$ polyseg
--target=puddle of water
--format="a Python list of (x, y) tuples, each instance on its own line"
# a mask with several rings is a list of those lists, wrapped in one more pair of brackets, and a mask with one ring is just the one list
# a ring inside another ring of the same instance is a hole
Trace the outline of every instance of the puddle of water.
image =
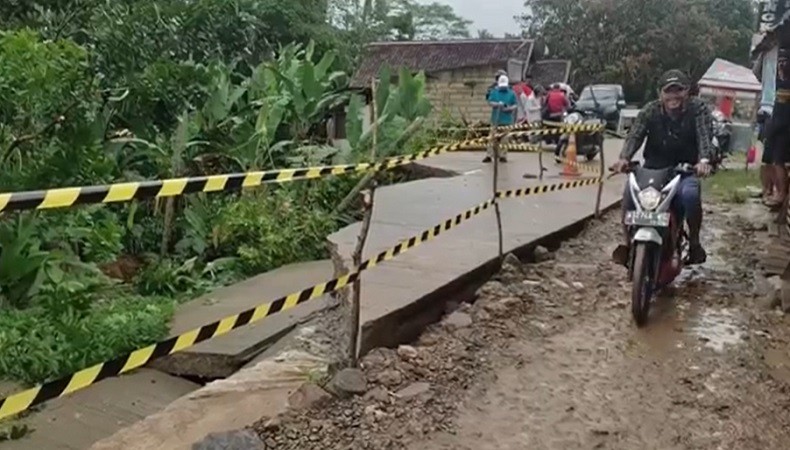
[(786, 349), (769, 348), (764, 351), (765, 362), (769, 368), (770, 372), (774, 378), (790, 383), (790, 348)]
[(642, 339), (652, 351), (663, 353), (670, 352), (674, 349), (697, 346), (700, 342), (706, 347), (718, 352), (722, 352), (729, 346), (734, 346), (743, 342), (746, 331), (741, 319), (734, 311), (728, 309), (712, 308), (701, 308), (693, 303), (689, 304), (676, 304), (670, 299), (661, 299), (655, 306), (655, 314), (651, 314), (651, 323), (642, 333)]
[(706, 242), (709, 249), (706, 263), (702, 267), (710, 270), (730, 273), (734, 273), (733, 267), (721, 256), (724, 252), (721, 251), (727, 248), (727, 240), (725, 237), (725, 230), (711, 226), (708, 229), (704, 236)]
[(690, 330), (697, 338), (703, 341), (705, 346), (719, 352), (723, 351), (725, 347), (736, 345), (742, 342), (745, 332), (744, 328), (741, 324), (738, 316), (730, 310), (726, 309), (705, 309), (696, 317), (694, 317)]

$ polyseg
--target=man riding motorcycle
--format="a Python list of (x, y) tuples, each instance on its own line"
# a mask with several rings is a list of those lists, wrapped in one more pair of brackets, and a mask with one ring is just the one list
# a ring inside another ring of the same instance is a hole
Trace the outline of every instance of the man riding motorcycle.
[[(619, 160), (610, 169), (616, 172), (625, 172), (631, 160), (646, 140), (646, 144), (643, 153), (645, 168), (661, 169), (687, 163), (695, 166), (697, 176), (707, 176), (710, 172), (709, 160), (712, 154), (712, 117), (707, 105), (697, 97), (689, 97), (690, 80), (681, 70), (670, 70), (663, 74), (659, 81), (659, 100), (648, 103), (639, 114), (630, 130)], [(706, 261), (707, 255), (700, 242), (700, 230), (703, 216), (700, 185), (698, 177), (690, 174), (682, 179), (676, 199), (680, 217), (685, 217), (689, 231), (689, 247), (688, 264), (700, 264)], [(627, 265), (630, 241), (626, 231), (625, 245), (618, 246), (612, 258), (621, 265)], [(633, 201), (626, 186), (623, 202), (623, 212), (634, 209)]]

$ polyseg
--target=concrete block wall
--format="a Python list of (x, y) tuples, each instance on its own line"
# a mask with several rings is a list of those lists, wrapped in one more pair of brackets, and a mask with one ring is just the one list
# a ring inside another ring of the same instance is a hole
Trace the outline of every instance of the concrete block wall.
[(489, 121), (491, 110), (485, 100), (485, 94), (489, 85), (493, 82), (493, 75), (499, 67), (489, 66), (460, 69), (432, 74), (426, 84), (426, 94), (434, 107), (434, 117), (439, 118), (446, 114), (458, 119), (462, 117), (469, 121)]

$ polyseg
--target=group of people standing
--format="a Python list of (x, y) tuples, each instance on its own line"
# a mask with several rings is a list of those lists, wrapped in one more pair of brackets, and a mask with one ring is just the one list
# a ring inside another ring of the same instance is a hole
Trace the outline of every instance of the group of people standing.
[[(495, 75), (495, 81), (488, 89), (486, 93), (486, 100), (492, 108), (490, 126), (508, 126), (525, 123), (538, 123), (544, 120), (561, 120), (563, 115), (572, 107), (570, 95), (558, 82), (552, 85), (548, 91), (541, 86), (534, 87), (529, 77), (523, 81), (511, 83), (505, 71), (500, 69)], [(494, 159), (493, 148), (490, 144), (483, 162), (488, 163)], [(499, 154), (499, 162), (507, 162), (507, 150), (503, 148)], [(500, 143), (504, 145), (508, 143), (508, 138), (504, 137)]]

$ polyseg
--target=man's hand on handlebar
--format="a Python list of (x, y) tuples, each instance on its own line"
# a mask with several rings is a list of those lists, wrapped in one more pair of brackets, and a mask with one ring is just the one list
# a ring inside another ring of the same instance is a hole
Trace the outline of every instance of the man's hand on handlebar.
[(694, 166), (695, 171), (699, 177), (707, 177), (711, 172), (711, 166), (705, 161), (701, 161)]
[(630, 166), (631, 162), (625, 159), (621, 159), (617, 161), (608, 169), (612, 172), (617, 173), (623, 173), (627, 171), (627, 170)]

